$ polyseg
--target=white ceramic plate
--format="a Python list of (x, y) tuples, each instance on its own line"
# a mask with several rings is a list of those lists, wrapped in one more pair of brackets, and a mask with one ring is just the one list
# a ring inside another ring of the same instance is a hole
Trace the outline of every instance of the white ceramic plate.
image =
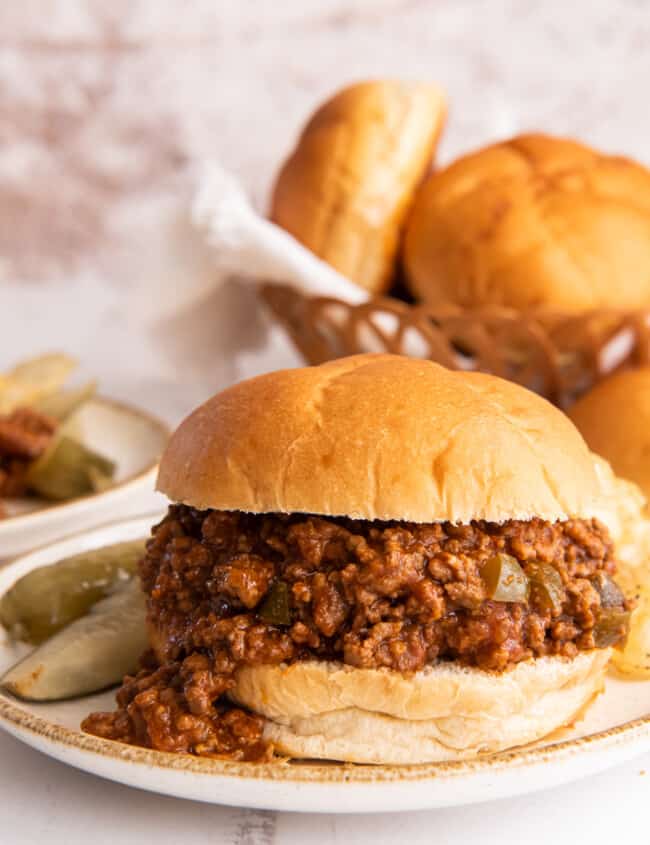
[(115, 483), (107, 490), (64, 503), (51, 504), (39, 499), (1, 500), (10, 516), (0, 519), (0, 560), (11, 557), (69, 534), (79, 532), (125, 515), (124, 504), (139, 496), (143, 502), (131, 513), (149, 511), (158, 506), (153, 491), (158, 460), (168, 437), (168, 429), (162, 422), (142, 411), (119, 402), (96, 396), (84, 405), (79, 414), (80, 434), (84, 443), (114, 461), (116, 465)]
[[(20, 740), (54, 758), (94, 774), (151, 791), (208, 802), (269, 809), (317, 812), (375, 812), (435, 808), (507, 797), (557, 785), (593, 774), (650, 749), (650, 682), (623, 681), (610, 678), (605, 693), (597, 700), (583, 721), (554, 741), (468, 762), (409, 766), (362, 766), (314, 763), (246, 764), (161, 753), (102, 740), (79, 732), (79, 723), (90, 711), (113, 708), (113, 692), (73, 701), (34, 705), (0, 694), (0, 725)], [(112, 525), (58, 543), (27, 555), (0, 571), (0, 596), (21, 576), (36, 567), (51, 563), (67, 555), (115, 542), (146, 536), (155, 517)], [(0, 634), (0, 673), (24, 653), (24, 648), (14, 646)]]

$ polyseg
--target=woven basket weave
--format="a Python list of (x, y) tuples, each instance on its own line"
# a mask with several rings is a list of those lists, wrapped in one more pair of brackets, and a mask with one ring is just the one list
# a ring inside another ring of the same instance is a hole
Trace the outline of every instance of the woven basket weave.
[(431, 359), (449, 368), (487, 372), (515, 381), (541, 394), (560, 407), (566, 408), (580, 395), (601, 379), (619, 368), (650, 364), (650, 310), (629, 312), (601, 310), (569, 315), (547, 310), (520, 311), (498, 306), (464, 309), (453, 306), (410, 305), (395, 298), (376, 298), (359, 305), (351, 305), (339, 299), (308, 296), (289, 286), (262, 283), (259, 288), (260, 296), (283, 325), (308, 363), (315, 364), (343, 356), (365, 352), (387, 352)]

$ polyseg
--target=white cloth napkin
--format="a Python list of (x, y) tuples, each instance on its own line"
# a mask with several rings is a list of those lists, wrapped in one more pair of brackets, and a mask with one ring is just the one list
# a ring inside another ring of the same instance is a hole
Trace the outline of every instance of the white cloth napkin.
[(211, 248), (214, 259), (214, 268), (221, 278), (236, 276), (254, 281), (265, 280), (292, 284), (308, 294), (333, 296), (354, 304), (366, 301), (369, 293), (339, 273), (303, 246), (286, 231), (260, 216), (253, 208), (237, 180), (216, 163), (211, 162), (202, 168), (192, 210), (192, 220)]

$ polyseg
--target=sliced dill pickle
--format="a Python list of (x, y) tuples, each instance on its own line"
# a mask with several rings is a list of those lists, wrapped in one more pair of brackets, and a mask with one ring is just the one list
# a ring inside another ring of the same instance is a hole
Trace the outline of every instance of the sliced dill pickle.
[(62, 386), (77, 366), (77, 361), (64, 353), (48, 353), (40, 356), (22, 361), (15, 365), (6, 375), (12, 381), (49, 393), (56, 391)]
[(258, 612), (258, 616), (264, 621), (276, 625), (291, 625), (291, 619), (288, 586), (285, 582), (280, 581), (276, 581), (271, 587)]
[(506, 554), (498, 553), (489, 558), (481, 569), (480, 574), (485, 584), (487, 594), (490, 599), (506, 602), (526, 602), (529, 594), (529, 581), (516, 558)]
[(103, 476), (111, 478), (116, 470), (112, 461), (89, 449), (65, 434), (55, 439), (50, 448), (30, 467), (26, 481), (29, 489), (48, 499), (60, 501), (72, 499), (93, 492), (92, 468), (96, 469)]
[(8, 671), (1, 680), (2, 686), (18, 697), (35, 701), (58, 700), (92, 693), (120, 682), (125, 674), (132, 673), (137, 667), (138, 661), (148, 644), (145, 617), (145, 599), (138, 579), (134, 578), (131, 583), (124, 586), (116, 593), (100, 601), (86, 614), (56, 634)]
[(85, 614), (91, 606), (115, 589), (117, 585), (133, 577), (145, 549), (145, 539), (125, 542), (86, 552), (64, 559), (55, 564), (33, 570), (18, 581), (0, 600), (0, 622), (14, 637), (35, 644), (41, 643), (74, 620)]
[(88, 467), (88, 476), (94, 492), (100, 492), (107, 489), (113, 485), (113, 473), (108, 474), (104, 472), (98, 467), (93, 465)]
[(610, 607), (602, 607), (600, 613), (599, 618), (593, 630), (594, 640), (596, 647), (601, 648), (605, 648), (622, 642), (626, 639), (629, 629), (631, 613), (623, 609)]
[(625, 600), (624, 594), (618, 585), (610, 576), (603, 572), (599, 572), (591, 578), (591, 583), (599, 594), (601, 601), (601, 607), (606, 608), (618, 607), (622, 606)]
[(61, 390), (41, 398), (34, 403), (34, 407), (39, 411), (48, 415), (62, 422), (69, 418), (73, 412), (77, 411), (83, 404), (95, 395), (97, 387), (96, 382), (92, 381), (80, 387), (67, 390)]
[(549, 611), (555, 616), (561, 613), (565, 595), (561, 577), (557, 570), (550, 564), (539, 562), (531, 562), (526, 565), (526, 574), (530, 580), (536, 603), (543, 609)]

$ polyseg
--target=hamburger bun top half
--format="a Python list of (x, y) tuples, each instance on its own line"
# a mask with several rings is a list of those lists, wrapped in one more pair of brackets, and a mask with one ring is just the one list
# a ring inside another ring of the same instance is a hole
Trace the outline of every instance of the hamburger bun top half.
[(451, 371), (429, 361), (389, 355), (358, 355), (317, 366), (273, 372), (236, 384), (210, 399), (191, 414), (173, 434), (160, 465), (157, 489), (174, 501), (202, 509), (286, 513), (297, 512), (375, 520), (466, 523), (479, 518), (497, 522), (538, 517), (549, 521), (591, 516), (598, 507), (599, 486), (591, 453), (570, 420), (550, 403), (514, 383), (484, 374)]

